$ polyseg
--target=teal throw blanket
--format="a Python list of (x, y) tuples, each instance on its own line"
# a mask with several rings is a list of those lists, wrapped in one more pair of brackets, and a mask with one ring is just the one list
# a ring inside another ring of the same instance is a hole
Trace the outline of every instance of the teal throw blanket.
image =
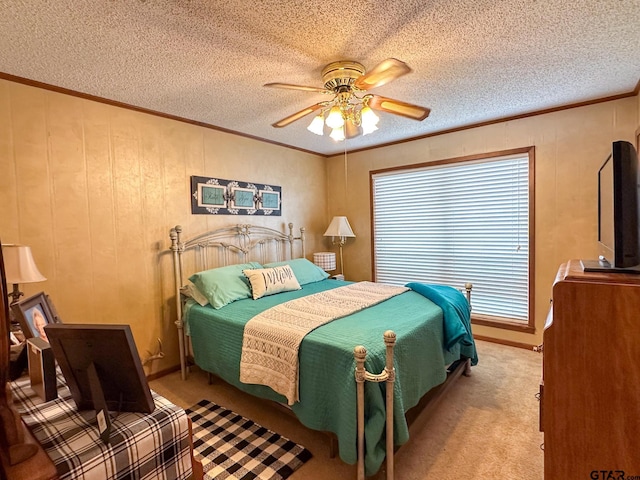
[(470, 312), (470, 307), (466, 298), (461, 292), (452, 287), (444, 285), (429, 284), (414, 282), (409, 282), (405, 286), (422, 295), (436, 304), (443, 310), (444, 324), (444, 344), (446, 349), (449, 350), (454, 346), (459, 343), (466, 346), (473, 346), (474, 354), (472, 358), (472, 364), (476, 366), (478, 359), (471, 331)]

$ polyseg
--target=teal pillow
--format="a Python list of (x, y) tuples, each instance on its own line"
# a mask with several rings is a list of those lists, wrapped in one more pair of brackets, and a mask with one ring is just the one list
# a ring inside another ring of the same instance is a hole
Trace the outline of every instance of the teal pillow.
[(296, 259), (279, 262), (275, 262), (264, 265), (264, 268), (269, 268), (278, 266), (289, 265), (292, 269), (297, 280), (300, 285), (317, 282), (325, 279), (329, 277), (329, 274), (313, 263), (305, 258)]
[(239, 264), (216, 268), (196, 273), (189, 278), (189, 279), (208, 300), (211, 305), (216, 309), (222, 308), (224, 306), (237, 300), (251, 297), (251, 291), (250, 286), (243, 272), (246, 269), (263, 268), (261, 264), (257, 262), (248, 262), (250, 263)]

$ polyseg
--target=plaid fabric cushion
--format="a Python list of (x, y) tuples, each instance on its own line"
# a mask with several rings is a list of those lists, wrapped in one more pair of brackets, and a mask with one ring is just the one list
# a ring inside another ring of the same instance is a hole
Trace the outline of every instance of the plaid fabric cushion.
[(206, 480), (247, 480), (251, 479), (270, 480), (285, 480), (300, 466), (311, 458), (311, 453), (305, 448), (230, 410), (226, 409), (206, 400), (202, 400), (196, 405), (186, 410), (193, 422), (194, 451), (201, 457)]
[(112, 429), (109, 446), (100, 439), (94, 411), (78, 411), (62, 376), (58, 370), (58, 399), (45, 403), (31, 390), (28, 376), (11, 383), (16, 407), (21, 414), (22, 418), (54, 463), (60, 480), (81, 478), (101, 480), (110, 479), (188, 479), (192, 473), (188, 420), (185, 411), (154, 392), (152, 394), (156, 407), (152, 414), (121, 412), (112, 421)]

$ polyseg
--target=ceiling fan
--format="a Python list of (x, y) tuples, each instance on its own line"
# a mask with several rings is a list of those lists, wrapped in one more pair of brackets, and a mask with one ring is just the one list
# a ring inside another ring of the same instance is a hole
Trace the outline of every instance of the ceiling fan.
[(331, 137), (338, 141), (354, 137), (361, 134), (365, 135), (377, 130), (378, 117), (373, 110), (385, 112), (420, 121), (424, 120), (430, 113), (430, 109), (416, 105), (366, 92), (373, 88), (381, 86), (411, 72), (411, 68), (405, 63), (394, 58), (388, 58), (367, 72), (362, 64), (354, 61), (338, 61), (328, 64), (322, 71), (324, 88), (282, 83), (266, 83), (265, 87), (292, 89), (325, 94), (334, 96), (331, 100), (317, 103), (282, 119), (271, 125), (277, 128), (285, 127), (313, 112), (320, 111), (307, 129), (322, 136), (325, 124), (332, 129)]

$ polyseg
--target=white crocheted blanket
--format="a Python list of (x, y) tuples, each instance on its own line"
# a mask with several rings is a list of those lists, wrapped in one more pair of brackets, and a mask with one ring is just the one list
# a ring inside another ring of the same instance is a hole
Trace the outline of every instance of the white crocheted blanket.
[(369, 282), (360, 282), (285, 302), (264, 311), (249, 320), (245, 326), (240, 367), (240, 381), (244, 383), (266, 385), (286, 397), (289, 405), (293, 405), (299, 398), (299, 373), (298, 350), (304, 336), (319, 326), (376, 304), (408, 290), (409, 288)]

